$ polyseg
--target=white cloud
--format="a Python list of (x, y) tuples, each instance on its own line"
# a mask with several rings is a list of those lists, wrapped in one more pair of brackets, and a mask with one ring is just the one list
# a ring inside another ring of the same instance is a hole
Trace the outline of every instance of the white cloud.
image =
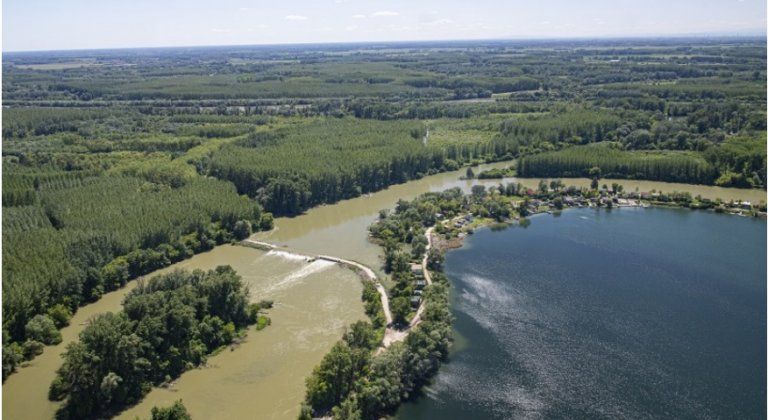
[(216, 28), (212, 28), (211, 31), (211, 32), (218, 33), (230, 33), (233, 32), (229, 29)]
[(239, 11), (247, 11), (250, 9), (247, 7), (241, 7), (240, 6)]
[(352, 16), (352, 18), (357, 19), (365, 19), (366, 17), (365, 15), (361, 14), (356, 14)]
[(288, 15), (283, 19), (293, 21), (301, 21), (308, 20), (308, 17), (300, 15)]
[(354, 31), (358, 29), (358, 26), (356, 25), (350, 25), (345, 28), (346, 31)]
[(399, 16), (399, 12), (389, 11), (378, 11), (371, 14), (372, 17), (390, 17)]
[(431, 26), (435, 26), (448, 25), (454, 23), (454, 21), (450, 19), (444, 19), (439, 19), (429, 22), (424, 23), (424, 25)]
[(409, 26), (403, 25), (398, 25), (390, 24), (385, 27), (386, 29), (387, 30), (395, 32), (404, 32), (412, 30), (413, 29)]

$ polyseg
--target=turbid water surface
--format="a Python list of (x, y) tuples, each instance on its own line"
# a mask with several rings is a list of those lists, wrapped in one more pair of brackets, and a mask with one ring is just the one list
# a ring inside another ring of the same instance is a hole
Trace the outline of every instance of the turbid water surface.
[[(209, 366), (184, 373), (170, 389), (154, 388), (140, 404), (122, 413), (119, 418), (149, 418), (152, 407), (170, 405), (179, 398), (196, 418), (238, 419), (247, 418), (279, 419), (296, 417), (304, 392), (304, 378), (339, 338), (347, 325), (364, 317), (361, 299), (362, 285), (358, 275), (334, 263), (320, 260), (313, 261), (279, 252), (266, 252), (242, 246), (222, 246), (165, 269), (160, 272), (179, 268), (208, 270), (222, 264), (232, 265), (249, 288), (251, 301), (266, 299), (274, 300), (274, 308), (268, 311), (273, 324), (260, 332), (251, 327), (244, 343), (233, 350), (227, 349), (209, 359)], [(59, 405), (47, 400), (47, 389), (60, 362), (59, 355), (64, 348), (64, 344), (48, 349), (31, 364), (10, 377), (3, 386), (3, 419), (51, 419)], [(120, 310), (122, 298), (137, 284), (133, 281), (128, 287), (108, 294), (100, 300), (79, 310), (71, 326), (63, 330), (64, 343), (72, 341), (90, 316), (100, 313)]]

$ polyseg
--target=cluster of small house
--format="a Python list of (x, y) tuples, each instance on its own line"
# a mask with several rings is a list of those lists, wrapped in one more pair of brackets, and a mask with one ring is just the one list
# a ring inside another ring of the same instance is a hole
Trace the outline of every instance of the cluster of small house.
[(751, 202), (747, 201), (736, 201), (734, 202), (730, 202), (724, 205), (724, 208), (716, 209), (716, 211), (725, 211), (729, 213), (734, 214), (745, 216), (753, 216), (766, 217), (765, 205), (758, 206), (754, 206)]
[[(560, 197), (563, 207), (603, 207), (607, 206), (624, 207), (636, 207), (646, 206), (648, 205), (635, 198), (620, 198), (617, 196), (602, 196), (589, 198), (582, 196), (573, 196), (567, 195)], [(554, 199), (533, 199), (528, 201), (527, 210), (531, 213), (538, 213), (543, 206), (551, 209), (556, 207)]]
[(415, 278), (414, 283), (414, 290), (413, 294), (410, 299), (410, 302), (413, 308), (418, 308), (422, 300), (423, 290), (426, 286), (426, 281), (424, 277), (424, 273), (423, 268), (420, 264), (411, 264), (411, 272)]
[[(756, 206), (748, 201), (735, 201), (723, 202), (699, 197), (695, 200), (691, 200), (691, 197), (678, 194), (667, 194), (656, 192), (625, 192), (617, 194), (609, 191), (602, 191), (598, 197), (592, 197), (564, 195), (560, 198), (564, 207), (647, 207), (651, 204), (665, 203), (682, 205), (688, 207), (702, 209), (712, 209), (737, 214), (744, 214), (757, 211), (757, 215), (765, 215), (764, 205)], [(546, 199), (536, 198), (528, 201), (527, 210), (531, 213), (538, 213), (542, 207), (555, 208), (554, 199), (550, 198)]]
[(469, 224), (473, 221), (473, 217), (472, 214), (466, 214), (465, 216), (461, 217), (454, 221), (453, 226), (455, 228), (459, 229)]

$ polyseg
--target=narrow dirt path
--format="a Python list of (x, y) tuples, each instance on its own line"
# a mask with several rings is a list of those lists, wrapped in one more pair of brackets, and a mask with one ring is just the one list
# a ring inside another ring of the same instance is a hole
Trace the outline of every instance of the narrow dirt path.
[[(401, 330), (392, 329), (392, 334), (385, 334), (384, 341), (384, 346), (385, 348), (395, 342), (401, 341), (405, 339), (411, 330), (421, 323), (421, 316), (425, 308), (425, 301), (423, 298), (416, 313), (407, 327)], [(432, 284), (431, 276), (427, 268), (428, 258), (428, 253), (432, 246), (432, 233), (435, 227), (430, 227), (425, 232), (425, 236), (428, 242), (425, 251), (421, 264), (427, 286)]]
[[(426, 230), (425, 235), (427, 239), (428, 243), (425, 249), (425, 252), (421, 264), (424, 277), (427, 285), (431, 285), (432, 281), (431, 276), (427, 268), (428, 258), (428, 253), (432, 245), (431, 234), (433, 230), (433, 227), (431, 227)], [(420, 305), (410, 323), (408, 329), (414, 328), (416, 326), (421, 322), (421, 316), (425, 307), (425, 301), (423, 298)]]
[(427, 268), (429, 251), (431, 250), (432, 246), (432, 233), (434, 230), (434, 225), (425, 231), (425, 235), (428, 242), (425, 248), (425, 252), (422, 261), (422, 267), (425, 279), (428, 285), (432, 284), (431, 276)]

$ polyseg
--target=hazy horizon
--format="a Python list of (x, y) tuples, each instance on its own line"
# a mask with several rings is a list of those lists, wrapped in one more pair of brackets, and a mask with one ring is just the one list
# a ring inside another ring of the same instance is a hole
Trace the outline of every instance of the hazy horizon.
[(107, 47), (85, 48), (64, 48), (52, 50), (48, 49), (30, 50), (3, 50), (3, 54), (47, 53), (89, 51), (149, 50), (196, 48), (224, 48), (277, 47), (338, 45), (373, 45), (377, 44), (390, 45), (395, 45), (439, 43), (490, 42), (562, 42), (596, 41), (667, 40), (703, 40), (710, 39), (714, 40), (725, 39), (743, 40), (758, 39), (768, 39), (767, 35), (762, 33), (744, 34), (714, 33), (710, 34), (682, 34), (629, 36), (625, 37), (615, 36), (533, 38), (515, 38), (433, 39), (394, 40), (346, 41), (294, 42), (253, 44), (221, 44), (199, 45), (162, 45), (147, 47)]
[(6, 0), (3, 5), (3, 52), (180, 47), (246, 46), (300, 44), (498, 40), (519, 40), (704, 37), (738, 36), (743, 37), (766, 36), (766, 3), (761, 0), (682, 0), (674, 3), (650, 0), (641, 5), (631, 1), (588, 0), (578, 3), (556, 0), (533, 3), (518, 1), (478, 1), (472, 2), (426, 0), (421, 2), (364, 0), (299, 0), (276, 3), (262, 1), (222, 0), (213, 5), (203, 0), (153, 2), (146, 0), (118, 4), (88, 0), (41, 1)]
[(741, 40), (760, 39), (768, 39), (767, 34), (755, 32), (751, 34), (746, 32), (737, 34), (723, 33), (702, 33), (657, 35), (619, 36), (565, 37), (539, 38), (530, 37), (508, 38), (443, 39), (425, 40), (392, 40), (346, 41), (295, 42), (273, 43), (250, 43), (228, 44), (190, 45), (164, 45), (141, 47), (122, 46), (114, 47), (75, 48), (25, 50), (3, 50), (2, 54), (46, 53), (90, 51), (173, 49), (221, 48), (252, 47), (274, 47), (340, 45), (366, 45), (385, 44), (398, 45), (426, 43), (501, 42), (572, 42), (587, 41), (676, 40), (703, 40), (710, 39), (714, 40), (727, 39)]

